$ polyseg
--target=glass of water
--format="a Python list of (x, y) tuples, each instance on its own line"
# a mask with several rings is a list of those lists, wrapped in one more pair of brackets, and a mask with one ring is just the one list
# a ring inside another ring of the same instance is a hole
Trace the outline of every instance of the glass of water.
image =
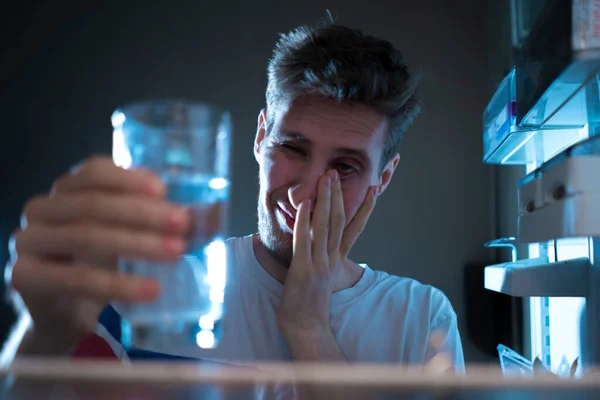
[(226, 253), (224, 244), (229, 188), (229, 163), (231, 132), (231, 118), (229, 113), (207, 104), (177, 100), (164, 99), (130, 104), (116, 110), (112, 115), (113, 135), (113, 160), (119, 167), (128, 168), (142, 167), (160, 175), (167, 186), (167, 201), (190, 207), (194, 226), (203, 228), (193, 230), (189, 240), (187, 254), (173, 263), (123, 259), (119, 263), (120, 272), (154, 277), (161, 283), (161, 296), (148, 304), (114, 304), (121, 317), (122, 343), (128, 348), (156, 349), (192, 342), (203, 348), (214, 348), (219, 340), (218, 326), (224, 312), (223, 305), (226, 282)]

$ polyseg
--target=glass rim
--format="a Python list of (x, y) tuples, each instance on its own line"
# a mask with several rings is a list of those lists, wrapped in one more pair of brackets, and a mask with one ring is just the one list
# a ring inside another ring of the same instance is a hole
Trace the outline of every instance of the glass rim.
[(114, 129), (122, 125), (125, 120), (123, 117), (131, 114), (135, 109), (148, 108), (160, 106), (180, 104), (190, 109), (205, 110), (218, 115), (231, 117), (231, 115), (229, 111), (223, 108), (207, 102), (187, 98), (169, 97), (162, 98), (158, 97), (156, 98), (151, 98), (135, 100), (124, 104), (114, 109), (111, 115), (111, 122)]

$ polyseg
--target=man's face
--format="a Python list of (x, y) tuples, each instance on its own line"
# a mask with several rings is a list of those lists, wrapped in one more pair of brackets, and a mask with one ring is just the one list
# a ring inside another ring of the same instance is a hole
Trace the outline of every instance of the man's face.
[(258, 225), (261, 241), (276, 260), (286, 266), (290, 264), (292, 257), (292, 238), (295, 214), (302, 201), (310, 198), (313, 208), (316, 202), (317, 184), (320, 177), (331, 169), (337, 170), (340, 177), (347, 225), (351, 221), (365, 198), (369, 187), (379, 185), (384, 190), (398, 161), (397, 155), (385, 166), (383, 174), (379, 175), (379, 166), (387, 125), (386, 118), (375, 110), (357, 103), (341, 103), (331, 99), (325, 99), (312, 96), (304, 96), (277, 111), (270, 133), (265, 132), (265, 110), (261, 112), (255, 145), (255, 154), (260, 167), (259, 177), (260, 187), (258, 206)]

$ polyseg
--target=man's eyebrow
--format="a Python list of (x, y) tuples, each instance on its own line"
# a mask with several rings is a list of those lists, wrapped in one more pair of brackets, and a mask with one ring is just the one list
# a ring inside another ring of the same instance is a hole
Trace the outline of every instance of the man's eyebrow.
[(281, 137), (282, 138), (295, 140), (303, 142), (310, 144), (312, 144), (312, 141), (303, 135), (299, 133), (295, 132), (279, 131), (281, 132), (278, 132), (273, 136), (277, 137)]
[[(363, 149), (359, 149), (346, 147), (340, 147), (342, 148), (337, 148), (333, 151), (339, 155), (355, 157), (367, 166), (370, 166), (371, 162), (367, 152)], [(310, 147), (314, 143), (308, 138), (300, 133), (296, 132), (288, 131), (279, 131), (273, 136), (285, 139), (293, 140), (304, 143), (308, 144)]]

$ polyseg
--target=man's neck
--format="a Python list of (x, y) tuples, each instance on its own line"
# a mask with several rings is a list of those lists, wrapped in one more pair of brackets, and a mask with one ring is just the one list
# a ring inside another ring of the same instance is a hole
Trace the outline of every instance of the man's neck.
[[(289, 269), (289, 265), (283, 265), (270, 254), (260, 239), (259, 234), (252, 235), (252, 242), (255, 256), (262, 268), (280, 283), (285, 285), (285, 280)], [(354, 262), (348, 259), (345, 259), (343, 267), (338, 278), (338, 282), (334, 288), (334, 292), (336, 292), (353, 287), (358, 282), (362, 276), (364, 269)]]

